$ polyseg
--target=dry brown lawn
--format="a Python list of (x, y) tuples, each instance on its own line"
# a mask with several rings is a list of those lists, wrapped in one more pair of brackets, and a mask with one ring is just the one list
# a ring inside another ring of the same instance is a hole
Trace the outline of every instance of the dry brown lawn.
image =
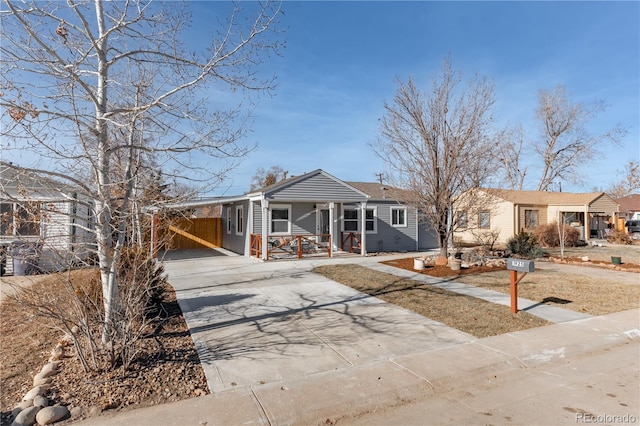
[[(640, 275), (636, 274), (638, 278), (638, 284), (623, 283), (612, 279), (582, 275), (574, 275), (538, 269), (533, 273), (527, 274), (518, 285), (518, 296), (534, 301), (592, 315), (602, 315), (640, 307)], [(503, 293), (510, 294), (509, 271), (504, 270), (475, 275), (467, 275), (456, 277), (455, 281), (497, 291)]]
[(479, 299), (444, 290), (424, 283), (373, 270), (359, 265), (347, 264), (343, 265), (328, 265), (315, 268), (314, 272), (360, 291), (417, 313), (480, 338), (546, 325), (550, 322), (524, 312), (512, 314), (509, 307), (492, 303)]

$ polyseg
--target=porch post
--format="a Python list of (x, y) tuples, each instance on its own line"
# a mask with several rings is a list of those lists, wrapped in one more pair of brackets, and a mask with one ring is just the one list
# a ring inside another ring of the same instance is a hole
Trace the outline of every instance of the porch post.
[(254, 231), (253, 219), (254, 213), (254, 202), (250, 200), (249, 201), (247, 216), (245, 227), (245, 248), (244, 250), (245, 256), (251, 257), (251, 236)]
[(268, 260), (268, 228), (269, 220), (268, 222), (269, 202), (264, 197), (261, 201), (262, 213), (262, 222), (261, 231), (262, 241), (261, 256), (262, 260)]
[(366, 202), (362, 202), (361, 205), (361, 256), (366, 256), (366, 206)]
[(329, 223), (330, 245), (330, 250), (331, 249), (330, 253), (330, 257), (331, 257), (334, 250), (337, 250), (335, 240), (336, 242), (335, 235), (335, 226), (334, 222), (335, 212), (334, 214), (335, 207), (335, 203), (333, 202), (329, 202)]

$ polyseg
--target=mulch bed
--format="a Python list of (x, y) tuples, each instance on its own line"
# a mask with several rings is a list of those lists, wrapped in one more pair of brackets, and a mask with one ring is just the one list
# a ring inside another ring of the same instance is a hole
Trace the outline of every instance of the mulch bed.
[(470, 274), (475, 274), (505, 270), (505, 267), (485, 266), (475, 266), (467, 268), (462, 268), (456, 271), (452, 270), (449, 266), (433, 265), (426, 265), (424, 270), (420, 271), (413, 269), (414, 263), (414, 258), (405, 258), (380, 262), (382, 263), (391, 266), (435, 277), (452, 277)]

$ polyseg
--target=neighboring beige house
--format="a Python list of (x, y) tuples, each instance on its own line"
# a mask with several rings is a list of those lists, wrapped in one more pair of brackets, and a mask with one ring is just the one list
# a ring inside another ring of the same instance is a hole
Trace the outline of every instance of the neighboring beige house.
[(497, 233), (497, 242), (504, 243), (522, 230), (529, 231), (540, 225), (561, 221), (577, 228), (585, 241), (595, 238), (603, 238), (610, 223), (614, 223), (619, 207), (615, 200), (605, 193), (579, 193), (505, 190), (499, 189), (485, 189), (481, 191), (492, 200), (485, 209), (472, 213), (457, 211), (455, 216), (459, 231), (454, 236), (463, 242), (475, 242), (480, 234)]

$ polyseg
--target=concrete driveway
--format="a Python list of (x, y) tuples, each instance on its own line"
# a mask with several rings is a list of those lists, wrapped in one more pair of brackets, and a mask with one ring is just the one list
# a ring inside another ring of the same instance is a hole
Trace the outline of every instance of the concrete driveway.
[(353, 263), (379, 262), (382, 257), (262, 262), (244, 257), (207, 252), (182, 252), (179, 258), (169, 252), (165, 267), (196, 345), (211, 391), (219, 391), (305, 377), (311, 374), (352, 368), (369, 362), (441, 348), (474, 340), (473, 336), (359, 292), (310, 272), (318, 264), (346, 262)]

